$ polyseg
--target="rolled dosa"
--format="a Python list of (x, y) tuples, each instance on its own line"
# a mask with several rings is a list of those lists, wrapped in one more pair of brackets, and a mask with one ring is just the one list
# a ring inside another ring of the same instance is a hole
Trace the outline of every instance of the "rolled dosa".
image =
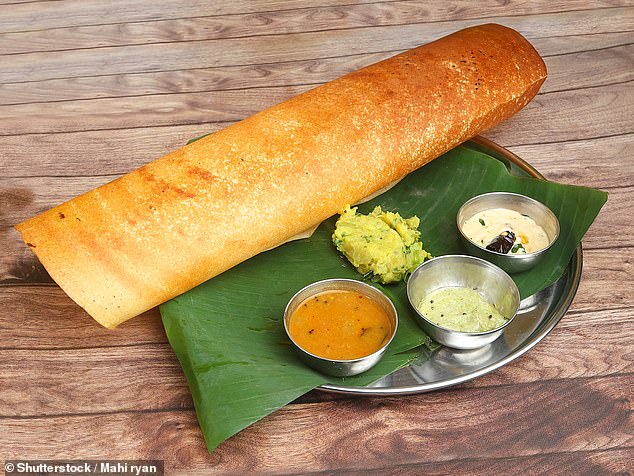
[(71, 200), (15, 226), (59, 286), (104, 327), (112, 327), (178, 295), (335, 214), (347, 203), (354, 203), (517, 112), (533, 98), (546, 77), (546, 67), (535, 49), (518, 32), (502, 26), (490, 24), (469, 28), (349, 74), (279, 104), (173, 152), (107, 184)]

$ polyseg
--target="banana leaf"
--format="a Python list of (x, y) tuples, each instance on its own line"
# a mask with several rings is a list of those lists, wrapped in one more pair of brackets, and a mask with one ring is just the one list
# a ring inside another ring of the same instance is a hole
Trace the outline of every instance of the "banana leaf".
[[(298, 289), (316, 280), (338, 277), (363, 279), (338, 253), (330, 241), (336, 217), (332, 217), (320, 225), (312, 237), (289, 243), (256, 256), (190, 291), (162, 305), (160, 309), (167, 336), (183, 368), (191, 390), (198, 418), (209, 451), (213, 451), (222, 441), (312, 389), (327, 383), (343, 385), (366, 385), (406, 365), (419, 356), (424, 346), (433, 344), (416, 324), (405, 294), (405, 283), (383, 286), (373, 283), (393, 300), (399, 314), (399, 330), (386, 355), (375, 368), (359, 376), (344, 379), (325, 376), (303, 365), (289, 347), (281, 320), (286, 303)], [(377, 205), (405, 216), (417, 215), (421, 220), (420, 228), (425, 248), (434, 256), (463, 252), (455, 222), (456, 210), (469, 198), (489, 191), (510, 191), (530, 196), (546, 204), (559, 217), (561, 228), (560, 238), (538, 267), (513, 276), (524, 298), (554, 283), (563, 273), (581, 239), (607, 199), (607, 194), (596, 190), (511, 175), (505, 164), (481, 151), (472, 142), (454, 149), (409, 175), (392, 189), (358, 208), (366, 214)]]

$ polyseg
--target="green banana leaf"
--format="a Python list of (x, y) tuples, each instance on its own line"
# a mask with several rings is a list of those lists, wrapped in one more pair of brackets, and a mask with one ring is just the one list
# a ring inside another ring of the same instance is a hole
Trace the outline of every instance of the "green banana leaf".
[[(386, 355), (375, 368), (359, 376), (344, 379), (325, 376), (303, 365), (290, 348), (281, 321), (285, 305), (298, 289), (316, 280), (338, 277), (363, 279), (336, 251), (330, 240), (336, 217), (332, 217), (320, 225), (312, 237), (289, 243), (256, 256), (190, 291), (162, 305), (160, 310), (168, 338), (183, 368), (191, 390), (200, 425), (209, 451), (234, 434), (314, 388), (327, 383), (346, 385), (366, 385), (406, 365), (419, 356), (424, 344), (432, 346), (429, 339), (416, 324), (407, 301), (405, 283), (383, 286), (373, 283), (393, 300), (399, 314), (399, 330)], [(378, 205), (407, 217), (415, 214), (422, 219), (420, 228), (425, 248), (434, 256), (463, 252), (455, 224), (457, 209), (469, 198), (489, 191), (511, 191), (530, 196), (546, 204), (559, 217), (561, 228), (560, 238), (537, 268), (513, 276), (524, 298), (554, 283), (563, 273), (581, 239), (607, 199), (606, 192), (511, 175), (504, 164), (468, 144), (454, 149), (409, 175), (389, 191), (358, 208), (365, 214)]]

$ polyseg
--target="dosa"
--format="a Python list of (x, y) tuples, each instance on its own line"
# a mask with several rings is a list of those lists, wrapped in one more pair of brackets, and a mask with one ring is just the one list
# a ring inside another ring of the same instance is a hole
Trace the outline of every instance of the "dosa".
[(16, 226), (23, 238), (61, 288), (103, 326), (111, 328), (194, 287), (245, 260), (330, 217), (347, 204), (356, 202), (517, 112), (533, 98), (547, 75), (544, 63), (530, 43), (514, 30), (498, 25), (490, 24), (469, 28), (346, 75), (279, 104), (173, 152), (111, 182), (60, 205)]

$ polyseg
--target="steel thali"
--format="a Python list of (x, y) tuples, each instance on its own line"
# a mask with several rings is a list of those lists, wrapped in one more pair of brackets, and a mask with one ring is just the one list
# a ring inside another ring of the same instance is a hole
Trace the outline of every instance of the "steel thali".
[[(464, 383), (495, 370), (513, 361), (531, 349), (553, 330), (571, 305), (578, 287), (582, 270), (582, 247), (579, 245), (561, 278), (552, 285), (522, 301), (519, 313), (502, 336), (492, 343), (474, 350), (457, 350), (443, 347), (430, 351), (426, 351), (416, 360), (407, 366), (367, 386), (322, 385), (319, 389), (331, 392), (360, 395), (396, 395), (421, 393), (440, 389)], [(477, 137), (465, 144), (505, 163), (513, 175), (545, 179), (537, 170), (511, 152), (489, 140), (481, 137)]]

